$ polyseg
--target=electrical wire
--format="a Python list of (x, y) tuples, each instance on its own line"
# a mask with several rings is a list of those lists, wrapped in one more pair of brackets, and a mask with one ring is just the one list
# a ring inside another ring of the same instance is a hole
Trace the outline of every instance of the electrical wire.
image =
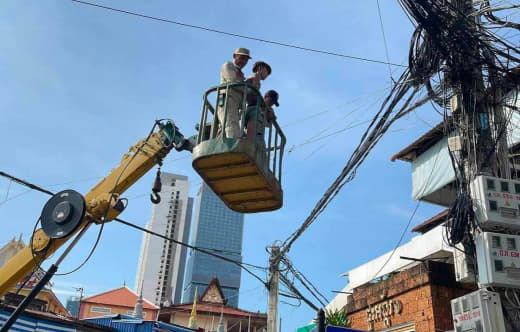
[[(114, 220), (120, 223), (125, 225), (162, 238), (172, 242), (203, 253), (223, 260), (234, 264), (238, 265), (264, 284), (265, 286), (265, 281), (253, 273), (242, 265), (248, 266), (254, 268), (262, 270), (267, 270), (267, 268), (265, 267), (237, 261), (231, 259), (214, 253), (209, 250), (193, 246), (188, 244), (165, 236), (146, 229), (119, 218), (115, 218)], [(32, 189), (44, 193), (51, 195), (55, 195), (53, 193), (41, 187), (25, 181), (21, 180), (14, 176), (8, 174), (4, 172), (0, 172), (0, 176), (6, 177), (11, 179), (15, 182), (19, 183)], [(62, 275), (69, 274), (75, 272), (79, 268), (76, 268), (71, 272), (55, 275)], [(35, 228), (34, 233), (36, 229), (38, 223), (36, 223)], [(40, 267), (41, 269), (40, 264), (36, 264)], [(81, 266), (85, 265), (83, 263)]]
[[(424, 97), (414, 102), (416, 96), (418, 92), (417, 88), (412, 89), (411, 83), (402, 84), (405, 82), (410, 82), (410, 73), (407, 69), (401, 76), (398, 82), (401, 84), (395, 84), (391, 89), (389, 96), (387, 96), (379, 110), (362, 136), (360, 143), (351, 156), (340, 174), (317, 203), (310, 214), (296, 231), (283, 242), (279, 257), (281, 258), (290, 248), (299, 236), (312, 224), (339, 192), (345, 184), (351, 181), (355, 176), (357, 168), (361, 165), (370, 152), (384, 134), (395, 121), (427, 102), (428, 98)], [(407, 95), (403, 103), (399, 104), (400, 100)]]
[(304, 296), (285, 275), (281, 274), (280, 275), (280, 281), (291, 291), (300, 299), (305, 302), (308, 306), (317, 311), (319, 310), (319, 307), (317, 306), (311, 301)]
[[(385, 52), (387, 62), (390, 63), (389, 53), (388, 48), (385, 31), (381, 12), (380, 4), (379, 0), (376, 0), (378, 16), (383, 39), (383, 41)], [(392, 74), (392, 69), (390, 65), (388, 67), (390, 80), (393, 84), (394, 80)]]
[(164, 239), (173, 243), (184, 246), (190, 249), (197, 251), (233, 264), (238, 266), (245, 270), (248, 273), (265, 285), (267, 283), (247, 268), (244, 266), (249, 266), (255, 268), (263, 270), (267, 270), (267, 268), (261, 266), (245, 263), (231, 259), (227, 257), (216, 254), (211, 251), (203, 249), (199, 247), (193, 246), (158, 233), (152, 231), (129, 222), (119, 218), (115, 218), (114, 220), (120, 223), (133, 228), (147, 233)]
[(41, 187), (21, 179), (13, 176), (2, 171), (0, 171), (0, 176), (10, 179), (12, 181), (29, 188), (52, 196), (54, 193)]
[(201, 26), (166, 19), (129, 11), (85, 1), (75, 0), (71, 0), (71, 1), (79, 4), (91, 6), (107, 10), (144, 18), (162, 22), (205, 31), (250, 40), (271, 44), (279, 46), (302, 50), (303, 51), (318, 53), (333, 56), (363, 61), (368, 62), (388, 65), (400, 67), (407, 67), (402, 65), (378, 60), (371, 59), (339, 53), (305, 47), (287, 43), (280, 42), (234, 33), (224, 31)]
[(326, 306), (329, 301), (309, 280), (301, 271), (297, 270), (293, 263), (289, 259), (286, 255), (282, 259), (282, 261), (289, 271), (286, 272), (286, 276), (290, 272), (307, 290), (311, 295), (319, 301), (322, 306)]

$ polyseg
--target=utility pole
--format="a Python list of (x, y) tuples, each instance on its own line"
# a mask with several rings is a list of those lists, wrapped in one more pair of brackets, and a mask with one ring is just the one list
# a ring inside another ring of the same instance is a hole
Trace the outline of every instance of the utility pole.
[(75, 290), (79, 292), (80, 292), (79, 302), (78, 305), (78, 310), (77, 317), (79, 320), (80, 316), (81, 304), (83, 298), (83, 294), (84, 290), (83, 287), (77, 287), (79, 288), (74, 287)]
[(326, 328), (325, 323), (325, 314), (323, 309), (321, 309), (318, 311), (317, 318), (317, 324), (316, 331), (319, 332), (325, 332)]
[[(469, 201), (473, 201), (470, 185), (477, 176), (484, 175), (511, 180), (507, 142), (506, 127), (507, 123), (503, 108), (500, 104), (503, 95), (502, 84), (497, 83), (501, 78), (490, 63), (485, 69), (482, 63), (482, 55), (489, 62), (494, 64), (494, 56), (489, 50), (481, 49), (480, 44), (470, 44), (470, 54), (459, 53), (454, 47), (452, 54), (452, 62), (446, 73), (456, 94), (456, 104), (460, 106), (455, 108), (452, 102), (452, 114), (455, 127), (459, 129), (458, 134), (459, 147), (450, 150), (459, 150), (460, 167), (456, 172), (457, 179), (459, 180), (460, 192), (464, 193)], [(476, 14), (474, 7), (475, 0), (451, 0), (452, 10), (457, 10), (467, 21), (469, 29), (477, 36), (479, 28), (480, 16)], [(463, 241), (464, 250), (471, 252), (475, 250), (476, 246), (475, 240), (482, 231), (487, 231), (474, 226), (476, 222), (468, 225), (472, 239)], [(484, 82), (484, 70), (487, 70), (487, 88)], [(507, 311), (506, 305), (502, 302), (503, 308)], [(484, 267), (476, 266), (477, 270)], [(499, 232), (505, 234), (508, 230)]]
[[(456, 94), (456, 103), (460, 106), (459, 110), (452, 110), (455, 124), (461, 131), (462, 152), (461, 156), (462, 174), (457, 174), (462, 186), (467, 186), (478, 174), (487, 174), (502, 178), (510, 179), (510, 172), (508, 164), (508, 155), (506, 134), (494, 138), (498, 141), (493, 143), (492, 131), (503, 127), (506, 123), (502, 107), (497, 105), (502, 93), (496, 86), (488, 87), (497, 91), (486, 91), (484, 84), (483, 66), (480, 60), (480, 53), (486, 54), (475, 45), (469, 45), (473, 50), (473, 56), (468, 56), (456, 51), (453, 54), (453, 62), (447, 73), (451, 80), (452, 87)], [(470, 27), (476, 34), (478, 30), (479, 16), (475, 14), (473, 4), (475, 0), (451, 0), (452, 6), (466, 17)], [(494, 71), (489, 69), (489, 81), (498, 81), (499, 79)], [(477, 18), (473, 21), (471, 17)], [(493, 58), (489, 55), (488, 59)]]
[(277, 332), (278, 301), (279, 289), (279, 266), (280, 260), (279, 256), (280, 252), (280, 247), (273, 245), (271, 249), (269, 261), (269, 296), (268, 301), (267, 324), (267, 332)]

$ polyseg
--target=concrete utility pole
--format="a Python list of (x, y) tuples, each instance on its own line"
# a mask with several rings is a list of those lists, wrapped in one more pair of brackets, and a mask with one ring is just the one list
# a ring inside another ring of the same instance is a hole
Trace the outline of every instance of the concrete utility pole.
[(80, 318), (81, 304), (83, 298), (83, 294), (84, 290), (83, 287), (79, 287), (77, 288), (75, 287), (74, 289), (79, 292), (80, 292), (80, 294), (78, 306), (78, 311), (77, 316), (78, 320)]
[[(463, 185), (468, 185), (478, 174), (486, 174), (504, 178), (510, 178), (510, 172), (508, 164), (508, 155), (506, 135), (499, 136), (496, 146), (493, 141), (492, 132), (498, 128), (502, 128), (506, 123), (502, 107), (496, 105), (501, 96), (501, 91), (485, 92), (483, 69), (480, 59), (481, 50), (474, 44), (473, 57), (467, 57), (460, 53), (454, 53), (455, 65), (448, 69), (449, 76), (454, 82), (452, 87), (456, 93), (456, 101), (457, 109), (452, 108), (454, 121), (461, 130), (461, 160), (464, 174), (457, 174)], [(451, 3), (454, 8), (462, 13), (466, 13), (465, 17), (479, 17), (474, 14), (473, 0), (452, 0)], [(471, 29), (478, 30), (477, 21), (469, 20)], [(490, 71), (488, 75), (493, 76), (494, 72)]]
[[(479, 45), (473, 45), (472, 56), (466, 57), (454, 50), (454, 65), (448, 69), (448, 74), (452, 81), (452, 87), (456, 93), (456, 101), (452, 103), (453, 121), (461, 131), (455, 135), (460, 135), (459, 149), (449, 149), (461, 151), (459, 155), (462, 168), (461, 172), (456, 171), (461, 186), (468, 191), (469, 185), (478, 175), (482, 174), (507, 179), (511, 179), (507, 141), (507, 136), (505, 132), (507, 123), (503, 108), (500, 104), (503, 95), (502, 84), (489, 85), (486, 92), (484, 81), (484, 69), (480, 60), (482, 55), (492, 62), (493, 54), (486, 54), (487, 50), (479, 49)], [(475, 14), (474, 4), (476, 0), (451, 0), (451, 5), (466, 16), (471, 28), (477, 35), (480, 16)], [(487, 82), (499, 82), (501, 78), (489, 65), (487, 69)], [(472, 230), (474, 238), (480, 232), (477, 228)], [(513, 310), (505, 303), (503, 308), (507, 311)], [(518, 324), (518, 319), (510, 318)], [(497, 132), (503, 132), (499, 137)], [(475, 21), (468, 18), (475, 17)], [(453, 107), (455, 103), (459, 107)]]
[(325, 314), (323, 309), (321, 309), (318, 311), (317, 318), (317, 324), (316, 331), (319, 332), (325, 332), (326, 328), (325, 323)]
[(278, 301), (279, 289), (279, 264), (280, 262), (279, 257), (280, 251), (280, 247), (273, 245), (271, 248), (269, 263), (269, 296), (268, 301), (267, 324), (267, 332), (277, 332)]

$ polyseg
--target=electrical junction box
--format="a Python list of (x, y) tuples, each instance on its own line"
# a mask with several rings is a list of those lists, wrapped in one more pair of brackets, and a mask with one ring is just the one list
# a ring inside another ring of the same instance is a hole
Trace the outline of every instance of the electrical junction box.
[(470, 187), (475, 213), (476, 220), (482, 229), (490, 231), (504, 229), (511, 229), (520, 230), (520, 181), (516, 181), (481, 175), (475, 178)]
[(461, 151), (462, 149), (462, 140), (460, 136), (451, 136), (449, 137), (448, 138), (448, 146), (451, 152), (452, 151)]
[(506, 234), (487, 232), (477, 234), (476, 241), (476, 247), (479, 283), (484, 286), (492, 286), (516, 288), (520, 288), (520, 254), (519, 250), (520, 240), (520, 236)]
[(494, 292), (481, 289), (461, 297), (451, 300), (451, 306), (454, 325), (454, 330), (457, 332), (506, 332), (503, 313), (499, 294)]
[(476, 278), (475, 265), (474, 258), (464, 252), (464, 248), (462, 244), (458, 243), (453, 250), (455, 273), (456, 281), (463, 283), (476, 283)]

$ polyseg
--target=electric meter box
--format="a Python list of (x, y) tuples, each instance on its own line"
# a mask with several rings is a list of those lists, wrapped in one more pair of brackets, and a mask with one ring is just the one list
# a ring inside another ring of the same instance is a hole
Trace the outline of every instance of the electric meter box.
[(476, 220), (482, 229), (493, 231), (502, 228), (520, 230), (520, 181), (517, 181), (481, 175), (476, 177), (470, 185), (471, 195), (474, 207)]
[(464, 251), (463, 245), (459, 243), (454, 247), (453, 251), (455, 272), (456, 281), (463, 283), (476, 283), (476, 276), (474, 259), (471, 255), (467, 255)]
[(479, 283), (483, 286), (494, 286), (503, 287), (520, 288), (520, 253), (519, 249), (520, 243), (520, 236), (498, 233), (488, 232), (484, 232), (477, 235), (476, 240), (476, 247)]
[(506, 332), (503, 313), (499, 294), (494, 292), (481, 289), (461, 297), (451, 300), (451, 307), (453, 319), (454, 330), (458, 332), (467, 331), (492, 332)]

